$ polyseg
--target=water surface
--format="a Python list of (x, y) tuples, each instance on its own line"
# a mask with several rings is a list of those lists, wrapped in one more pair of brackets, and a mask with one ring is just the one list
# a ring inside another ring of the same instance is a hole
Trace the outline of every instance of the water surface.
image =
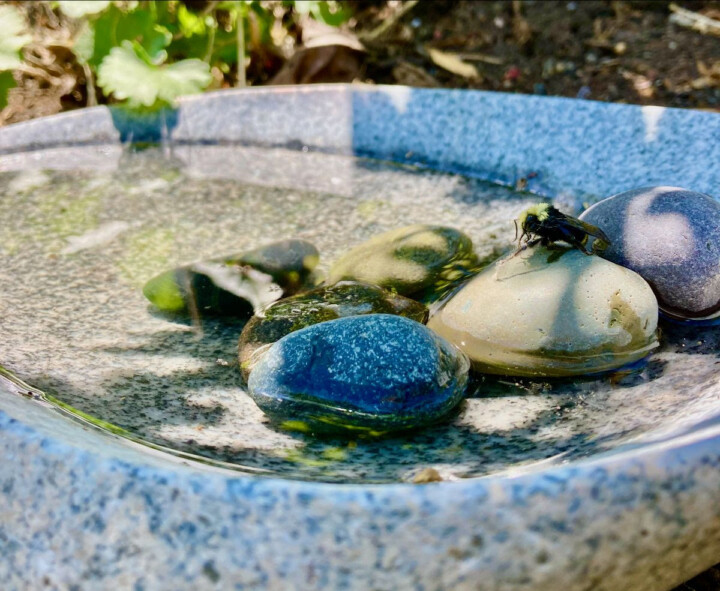
[(451, 423), (383, 440), (325, 440), (273, 430), (243, 388), (236, 357), (242, 322), (205, 319), (201, 330), (154, 313), (140, 291), (145, 281), (169, 267), (246, 250), (279, 239), (295, 237), (312, 241), (321, 252), (321, 272), (344, 251), (377, 233), (412, 223), (446, 224), (461, 229), (472, 237), (480, 257), (491, 257), (511, 248), (514, 217), (535, 198), (471, 178), (376, 161), (301, 151), (224, 146), (182, 146), (133, 152), (114, 145), (50, 150), (0, 157), (0, 333), (0, 366), (63, 404), (145, 441), (259, 473), (289, 478), (360, 483), (410, 481), (422, 468), (435, 467), (445, 479), (459, 479), (521, 469), (541, 461), (562, 462), (601, 453), (638, 440), (661, 437), (684, 422), (689, 424), (720, 409), (718, 330), (666, 327), (662, 347), (644, 367), (595, 379), (552, 382), (475, 377), (468, 399)]

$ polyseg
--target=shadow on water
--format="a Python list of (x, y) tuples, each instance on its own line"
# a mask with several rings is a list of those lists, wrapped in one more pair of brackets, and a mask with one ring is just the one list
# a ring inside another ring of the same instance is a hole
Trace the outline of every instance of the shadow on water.
[(105, 346), (97, 349), (104, 352), (119, 355), (135, 355), (139, 354), (154, 355), (197, 357), (201, 350), (204, 359), (234, 360), (237, 355), (238, 339), (248, 319), (240, 318), (203, 317), (199, 325), (195, 326), (188, 316), (167, 314), (148, 306), (149, 314), (157, 318), (169, 322), (181, 329), (171, 330), (159, 330), (144, 336), (142, 342), (136, 344), (119, 346)]
[(57, 397), (104, 421), (111, 421), (119, 427), (133, 431), (141, 427), (149, 432), (167, 425), (196, 425), (204, 427), (220, 424), (227, 409), (219, 402), (203, 404), (191, 401), (194, 396), (204, 390), (237, 390), (242, 396), (241, 377), (237, 368), (237, 341), (246, 320), (235, 319), (203, 318), (201, 327), (193, 329), (190, 320), (176, 315), (172, 321), (188, 330), (162, 330), (143, 336), (142, 342), (121, 346), (103, 346), (95, 349), (115, 356), (174, 357), (205, 361), (204, 365), (187, 370), (164, 371), (159, 367), (157, 371), (147, 370), (140, 371), (128, 369), (115, 372), (110, 371), (102, 383), (102, 392), (108, 394), (99, 398), (58, 378), (45, 375), (28, 376), (28, 381), (42, 391)]
[[(203, 429), (243, 418), (235, 416), (219, 401), (205, 407), (191, 401), (192, 395), (203, 389), (223, 390), (245, 397), (237, 367), (216, 365), (197, 371), (175, 371), (167, 375), (148, 372), (115, 376), (103, 388), (112, 395), (90, 405), (81, 402), (88, 394), (58, 380), (37, 377), (29, 382), (63, 401), (71, 400), (83, 412), (89, 412), (100, 421), (111, 421), (125, 431), (116, 434), (199, 457), (200, 461), (218, 462), (238, 470), (299, 479), (334, 482), (395, 482), (409, 479), (423, 467), (453, 465), (452, 473), (460, 477), (480, 476), (551, 458), (566, 460), (585, 457), (606, 449), (627, 433), (615, 433), (611, 436), (594, 436), (590, 433), (562, 427), (569, 412), (588, 403), (578, 382), (517, 380), (474, 375), (469, 400), (464, 405), (502, 397), (516, 397), (520, 401), (533, 397), (556, 400), (514, 427), (482, 430), (463, 422), (464, 408), (452, 421), (424, 429), (378, 438), (357, 439), (319, 438), (299, 433), (285, 433), (289, 442), (281, 449), (258, 449), (238, 431), (237, 444), (207, 445), (189, 436), (181, 440), (165, 434), (164, 427), (178, 425)], [(172, 354), (182, 354), (192, 349), (193, 340), (181, 339), (168, 346), (169, 333), (165, 332), (139, 346), (112, 352), (118, 354), (141, 355)], [(230, 339), (225, 334), (225, 345), (218, 343), (217, 348), (228, 347)], [(608, 387), (606, 376), (597, 386)], [(115, 432), (106, 424), (99, 424), (101, 428)], [(483, 390), (482, 398), (477, 397), (479, 385)]]
[(557, 397), (570, 396), (613, 388), (630, 388), (659, 379), (667, 366), (667, 362), (660, 359), (647, 358), (628, 366), (601, 374), (568, 378), (535, 378), (489, 375), (491, 374), (472, 374), (468, 387), (466, 399), (528, 396), (552, 396)]
[(72, 401), (73, 406), (103, 421), (110, 421), (122, 429), (137, 431), (139, 426), (149, 432), (167, 425), (197, 425), (210, 426), (220, 423), (226, 411), (222, 404), (200, 405), (187, 400), (200, 389), (213, 385), (217, 387), (230, 387), (225, 373), (219, 368), (184, 372), (175, 372), (170, 375), (161, 375), (150, 372), (129, 372), (115, 376), (102, 384), (113, 396), (103, 396), (101, 400), (92, 398), (92, 394), (56, 377), (40, 376), (30, 376), (26, 379), (35, 387), (44, 392), (64, 401)]
[(678, 353), (698, 355), (713, 355), (720, 358), (720, 327), (711, 325), (701, 325), (691, 322), (681, 324), (677, 322), (661, 318), (660, 322), (662, 350), (670, 351)]

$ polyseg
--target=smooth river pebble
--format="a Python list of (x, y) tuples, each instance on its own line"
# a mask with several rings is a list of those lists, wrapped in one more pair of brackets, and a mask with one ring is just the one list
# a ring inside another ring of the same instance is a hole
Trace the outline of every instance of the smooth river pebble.
[(613, 243), (600, 254), (607, 259), (636, 271), (654, 288), (662, 312), (677, 319), (707, 319), (720, 316), (720, 204), (707, 195), (675, 187), (648, 187), (629, 191), (612, 196), (592, 206), (581, 215), (581, 219), (602, 228)]
[(488, 373), (524, 376), (569, 376), (601, 372), (620, 367), (645, 357), (657, 346), (656, 331), (658, 311), (656, 299), (648, 284), (636, 273), (596, 256), (589, 256), (576, 249), (557, 246), (545, 247), (539, 245), (500, 260), (485, 269), (452, 296), (428, 322), (428, 326), (466, 352), (477, 370)]
[(385, 432), (424, 426), (446, 418), (463, 398), (470, 362), (458, 349), (419, 323), (400, 316), (373, 314), (338, 319), (314, 325), (289, 334), (274, 344), (249, 375), (249, 393), (261, 409), (284, 428), (310, 432), (339, 432), (378, 435)]

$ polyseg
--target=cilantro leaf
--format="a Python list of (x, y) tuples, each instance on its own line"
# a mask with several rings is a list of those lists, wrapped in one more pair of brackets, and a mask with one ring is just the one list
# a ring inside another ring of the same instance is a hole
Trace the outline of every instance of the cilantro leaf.
[(201, 92), (212, 80), (208, 64), (197, 59), (187, 59), (168, 65), (160, 66), (149, 63), (141, 58), (131, 42), (123, 41), (122, 46), (113, 48), (100, 65), (98, 73), (98, 83), (106, 94), (113, 93), (118, 100), (127, 99), (130, 107), (152, 107), (158, 104), (171, 104), (178, 96)]

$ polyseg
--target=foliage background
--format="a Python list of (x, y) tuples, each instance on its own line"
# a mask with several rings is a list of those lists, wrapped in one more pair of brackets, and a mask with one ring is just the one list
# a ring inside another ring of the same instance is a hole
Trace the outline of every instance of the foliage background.
[(0, 125), (80, 107), (121, 102), (133, 108), (150, 109), (173, 102), (178, 95), (235, 86), (327, 82), (397, 83), (425, 87), (474, 88), (681, 107), (720, 110), (720, 2), (529, 1), (483, 2), (440, 0), (419, 2), (415, 0), (319, 1), (263, 0), (172, 0), (157, 2), (146, 0), (0, 2)]

